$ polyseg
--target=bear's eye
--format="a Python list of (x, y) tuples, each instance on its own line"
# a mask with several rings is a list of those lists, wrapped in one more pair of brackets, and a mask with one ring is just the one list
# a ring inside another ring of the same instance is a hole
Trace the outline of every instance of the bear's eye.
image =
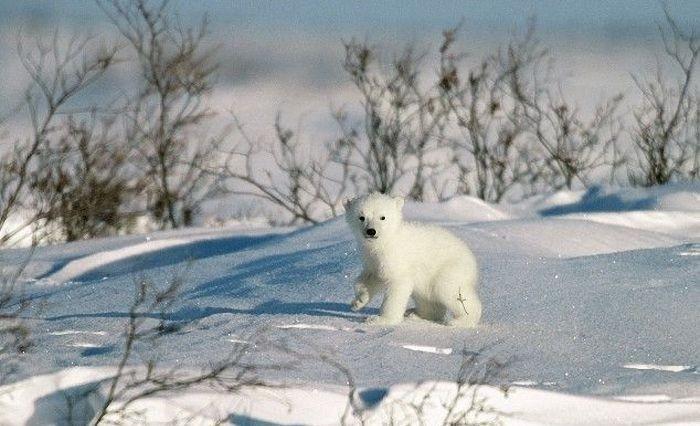
[(381, 220), (385, 220), (385, 216), (381, 216), (380, 219)]
[(360, 216), (359, 219), (360, 221), (364, 221), (365, 219), (365, 217), (364, 216)]

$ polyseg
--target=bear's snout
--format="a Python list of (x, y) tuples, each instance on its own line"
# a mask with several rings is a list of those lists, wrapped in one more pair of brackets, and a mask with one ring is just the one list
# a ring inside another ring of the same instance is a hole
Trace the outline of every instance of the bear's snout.
[(370, 228), (366, 230), (366, 235), (370, 237), (375, 237), (376, 235), (376, 230), (372, 228)]

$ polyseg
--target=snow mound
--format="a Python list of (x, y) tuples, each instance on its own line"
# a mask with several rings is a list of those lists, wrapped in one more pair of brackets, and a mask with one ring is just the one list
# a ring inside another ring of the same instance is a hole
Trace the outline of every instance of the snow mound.
[(444, 202), (438, 203), (423, 203), (409, 202), (404, 209), (404, 215), (407, 220), (426, 221), (438, 223), (445, 222), (476, 222), (502, 220), (509, 219), (509, 215), (495, 206), (489, 204), (480, 199), (468, 196), (459, 196)]
[(599, 223), (614, 225), (671, 235), (686, 241), (694, 239), (700, 239), (700, 212), (684, 211), (626, 211), (628, 212), (605, 213), (576, 213), (560, 216), (567, 218), (592, 221)]
[(471, 247), (477, 252), (498, 253), (508, 256), (517, 253), (527, 256), (566, 258), (670, 246), (680, 244), (687, 240), (661, 233), (596, 222), (587, 217), (578, 218), (566, 216), (561, 217), (490, 222), (468, 225), (458, 228), (458, 234), (470, 243)]
[(700, 183), (686, 183), (647, 188), (615, 188), (596, 186), (584, 191), (561, 191), (532, 197), (514, 205), (503, 207), (518, 217), (554, 217), (588, 221), (631, 228), (670, 235), (687, 242), (700, 238)]
[(168, 239), (151, 241), (111, 250), (103, 251), (83, 257), (69, 262), (58, 271), (45, 277), (44, 280), (49, 283), (66, 282), (82, 275), (91, 270), (95, 270), (102, 266), (120, 261), (127, 258), (143, 255), (168, 248), (180, 246), (196, 241), (191, 239)]
[[(97, 244), (98, 249), (91, 252), (74, 253), (65, 260), (56, 260), (48, 272), (40, 275), (40, 282), (44, 284), (58, 284), (80, 279), (104, 279), (116, 273), (129, 273), (138, 269), (133, 265), (175, 264), (230, 251), (236, 246), (251, 244), (257, 235), (265, 235), (264, 240), (285, 232), (286, 228), (278, 228), (271, 230), (256, 230), (243, 226), (238, 228), (224, 228), (218, 231), (196, 229), (180, 231), (179, 235), (170, 231), (140, 238), (117, 244), (117, 248), (109, 249), (109, 245)], [(47, 247), (46, 251), (51, 251), (52, 247)], [(29, 269), (40, 269), (34, 267)]]
[(596, 212), (618, 212), (646, 210), (700, 212), (700, 183), (673, 184), (648, 188), (613, 188), (601, 186), (594, 186), (585, 191), (571, 192), (562, 192), (540, 197), (524, 203), (531, 208), (538, 211), (543, 215), (559, 215), (573, 213)]

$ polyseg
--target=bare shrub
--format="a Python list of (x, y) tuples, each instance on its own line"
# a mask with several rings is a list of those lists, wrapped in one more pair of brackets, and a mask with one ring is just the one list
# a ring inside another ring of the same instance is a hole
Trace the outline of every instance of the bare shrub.
[(23, 355), (32, 344), (31, 339), (31, 331), (29, 325), (23, 320), (22, 316), (30, 307), (29, 299), (25, 297), (21, 282), (21, 276), (26, 262), (11, 268), (0, 265), (0, 386), (4, 385), (16, 370)]
[(503, 49), (485, 58), (476, 66), (468, 71), (466, 78), (462, 77), (458, 60), (463, 56), (449, 52), (456, 36), (454, 30), (445, 32), (441, 53), (441, 87), (449, 106), (450, 112), (459, 136), (453, 138), (454, 161), (457, 167), (459, 184), (453, 194), (472, 194), (486, 201), (499, 202), (514, 189), (536, 183), (539, 177), (537, 148), (529, 137), (530, 125), (524, 104), (533, 101), (542, 90), (538, 73), (548, 51), (539, 47), (534, 37), (534, 30), (532, 26), (522, 39), (514, 39)]
[(642, 96), (642, 104), (635, 109), (631, 137), (636, 147), (635, 153), (637, 170), (633, 169), (629, 174), (631, 183), (635, 185), (648, 186), (664, 184), (675, 180), (679, 181), (697, 179), (700, 175), (700, 114), (698, 90), (694, 82), (700, 50), (700, 39), (696, 34), (684, 32), (665, 9), (665, 26), (658, 26), (663, 43), (666, 57), (675, 69), (670, 73), (664, 72), (660, 64), (653, 79), (634, 78), (637, 88)]
[(600, 176), (593, 175), (599, 170), (605, 168), (611, 176), (610, 180), (614, 181), (615, 172), (624, 162), (619, 146), (619, 140), (622, 129), (617, 112), (622, 98), (621, 94), (596, 107), (590, 120), (583, 119), (577, 107), (568, 104), (561, 94), (556, 96), (549, 92), (541, 103), (530, 104), (526, 109), (528, 117), (531, 121), (535, 139), (544, 150), (545, 155), (541, 162), (541, 169), (538, 175), (547, 190), (573, 189), (576, 182), (585, 187), (601, 180)]
[(179, 367), (165, 367), (160, 365), (155, 354), (150, 356), (169, 334), (180, 331), (185, 325), (172, 321), (169, 316), (171, 310), (180, 299), (179, 295), (185, 278), (184, 273), (178, 273), (161, 288), (145, 277), (136, 281), (134, 291), (134, 299), (129, 309), (125, 331), (121, 343), (121, 355), (117, 364), (115, 373), (102, 384), (103, 394), (95, 395), (100, 389), (91, 388), (85, 393), (65, 395), (68, 410), (66, 422), (71, 423), (72, 419), (85, 417), (75, 410), (86, 408), (85, 400), (99, 401), (89, 424), (119, 424), (143, 421), (142, 413), (131, 408), (135, 403), (154, 397), (181, 392), (202, 387), (222, 392), (236, 392), (246, 386), (261, 386), (265, 385), (257, 376), (257, 371), (264, 368), (282, 368), (281, 364), (274, 366), (265, 366), (250, 360), (247, 346), (239, 345), (225, 357), (197, 371), (193, 371)]
[(386, 398), (376, 407), (368, 408), (363, 402), (355, 381), (349, 369), (328, 356), (323, 356), (321, 360), (345, 376), (349, 387), (348, 404), (341, 420), (341, 424), (432, 424), (455, 425), (486, 425), (499, 424), (500, 411), (489, 403), (489, 398), (484, 391), (487, 387), (498, 389), (500, 394), (507, 397), (509, 388), (504, 376), (510, 361), (503, 361), (493, 356), (484, 355), (492, 346), (475, 351), (470, 351), (464, 348), (461, 353), (461, 358), (454, 382), (427, 382), (417, 384), (414, 389), (392, 398)]
[[(6, 244), (19, 234), (35, 224), (47, 212), (30, 209), (31, 194), (28, 188), (37, 169), (37, 159), (41, 153), (45, 152), (50, 141), (64, 124), (64, 118), (61, 114), (68, 110), (72, 101), (77, 98), (107, 70), (116, 61), (117, 47), (96, 46), (95, 39), (80, 39), (74, 38), (63, 44), (56, 33), (50, 42), (38, 41), (34, 47), (28, 51), (20, 41), (18, 49), (20, 59), (32, 82), (30, 87), (26, 90), (22, 109), (27, 111), (30, 124), (30, 133), (26, 140), (15, 140), (14, 149), (0, 156), (0, 246)], [(13, 215), (18, 217), (23, 214), (23, 220), (18, 223), (9, 224), (8, 219)]]
[(584, 119), (577, 108), (568, 104), (560, 88), (555, 91), (550, 68), (551, 57), (546, 49), (540, 46), (535, 36), (534, 22), (530, 24), (524, 34), (511, 39), (505, 47), (486, 57), (463, 78), (460, 74), (458, 60), (462, 56), (448, 53), (454, 37), (454, 31), (447, 31), (441, 52), (441, 83), (460, 136), (454, 140), (454, 161), (457, 166), (460, 184), (456, 189), (457, 193), (473, 194), (486, 201), (499, 202), (514, 192), (522, 196), (546, 190), (571, 189), (576, 181), (585, 186), (593, 181), (592, 174), (605, 166), (613, 170), (621, 165), (617, 144), (621, 130), (616, 112), (622, 97), (617, 96), (597, 107), (591, 120)]
[(373, 50), (368, 45), (352, 41), (344, 45), (346, 54), (344, 66), (362, 97), (361, 105), (364, 111), (359, 124), (353, 122), (346, 110), (335, 110), (334, 116), (341, 133), (340, 137), (320, 150), (315, 146), (306, 146), (297, 134), (282, 124), (279, 115), (275, 123), (275, 137), (271, 144), (252, 140), (236, 117), (233, 117), (241, 142), (226, 154), (227, 160), (223, 168), (212, 173), (229, 181), (225, 189), (230, 193), (261, 198), (290, 215), (292, 223), (314, 223), (342, 212), (342, 202), (344, 197), (363, 191), (378, 191), (389, 193), (406, 190), (410, 199), (425, 200), (433, 182), (433, 177), (444, 168), (437, 157), (431, 157), (444, 147), (439, 136), (448, 114), (440, 106), (436, 86), (424, 88), (419, 80), (421, 58), (408, 48), (388, 66), (377, 59)]
[(497, 79), (503, 81), (506, 86), (507, 104), (511, 104), (511, 110), (506, 114), (510, 123), (507, 127), (518, 128), (531, 141), (519, 151), (521, 173), (513, 175), (524, 177), (520, 180), (527, 185), (524, 189), (524, 194), (530, 194), (544, 190), (573, 189), (575, 183), (587, 186), (600, 177), (593, 176), (598, 170), (607, 167), (612, 176), (622, 163), (618, 142), (622, 128), (617, 113), (623, 96), (617, 95), (597, 106), (589, 119), (584, 118), (577, 106), (569, 103), (559, 82), (551, 77), (548, 65), (552, 58), (547, 50), (540, 47), (535, 35), (534, 20), (521, 38), (511, 41), (505, 50), (499, 50), (495, 60), (502, 71)]
[(317, 222), (328, 214), (337, 215), (341, 197), (358, 192), (402, 193), (412, 200), (447, 199), (463, 194), (473, 195), (490, 202), (500, 202), (508, 196), (524, 196), (545, 190), (572, 189), (575, 184), (586, 186), (599, 180), (605, 167), (613, 177), (622, 160), (617, 146), (621, 128), (617, 110), (622, 97), (617, 96), (600, 105), (589, 119), (585, 119), (576, 107), (567, 103), (561, 89), (555, 92), (549, 65), (551, 59), (547, 50), (538, 45), (532, 22), (526, 31), (464, 73), (462, 66), (463, 53), (454, 52), (457, 28), (445, 31), (439, 50), (439, 65), (434, 79), (427, 78), (423, 58), (410, 47), (390, 62), (381, 60), (381, 49), (356, 41), (345, 43), (344, 68), (360, 95), (362, 110), (358, 118), (347, 108), (333, 112), (341, 135), (328, 146), (329, 152), (312, 157), (304, 153), (298, 135), (276, 122), (274, 143), (266, 144), (251, 140), (237, 120), (236, 124), (243, 141), (229, 156), (225, 169), (220, 175), (242, 184), (229, 192), (259, 197), (287, 212), (294, 222)]
[(215, 174), (230, 181), (226, 186), (226, 192), (239, 195), (253, 196), (264, 200), (273, 206), (280, 208), (290, 216), (292, 223), (316, 223), (330, 216), (338, 215), (342, 200), (350, 186), (348, 164), (343, 164), (336, 168), (326, 152), (305, 153), (303, 144), (298, 135), (283, 125), (279, 114), (274, 125), (275, 137), (273, 142), (268, 144), (252, 140), (245, 130), (241, 122), (233, 115), (233, 119), (241, 141), (233, 149), (227, 152), (223, 168), (214, 170)]
[(133, 225), (136, 206), (134, 202), (143, 184), (138, 175), (134, 176), (129, 165), (130, 148), (113, 133), (114, 117), (99, 119), (94, 112), (87, 118), (82, 119), (71, 116), (63, 123), (62, 133), (57, 142), (46, 146), (38, 156), (38, 167), (31, 179), (31, 188), (35, 195), (33, 205), (34, 210), (44, 212), (43, 216), (49, 228), (54, 228), (48, 239), (69, 241), (106, 236), (129, 231)]
[(485, 386), (497, 386), (504, 396), (508, 395), (509, 387), (505, 379), (505, 373), (510, 362), (509, 360), (502, 361), (495, 357), (485, 357), (484, 353), (490, 348), (485, 347), (477, 351), (468, 351), (465, 346), (462, 351), (462, 357), (456, 380), (457, 392), (449, 398), (443, 400), (442, 406), (447, 410), (442, 424), (457, 425), (467, 425), (494, 424), (498, 422), (499, 411), (490, 405), (487, 398), (481, 393), (481, 388)]
[(213, 59), (214, 50), (206, 47), (204, 41), (207, 34), (207, 22), (205, 18), (197, 28), (183, 28), (178, 22), (171, 19), (167, 1), (130, 0), (98, 0), (98, 4), (123, 36), (135, 55), (134, 60), (139, 69), (140, 87), (135, 97), (129, 100), (126, 109), (127, 139), (136, 142), (136, 161), (146, 178), (149, 210), (162, 228), (175, 228), (191, 225), (200, 203), (212, 190), (212, 175), (206, 172), (223, 138), (223, 134), (212, 135), (206, 129), (214, 113), (206, 106), (206, 99), (211, 90), (213, 76), (218, 66)]
[(341, 135), (332, 147), (332, 159), (349, 170), (348, 178), (363, 191), (377, 191), (388, 194), (403, 192), (411, 199), (421, 201), (425, 200), (432, 176), (442, 171), (443, 165), (435, 155), (446, 146), (440, 136), (446, 123), (447, 113), (441, 105), (440, 93), (437, 84), (429, 85), (421, 80), (422, 57), (409, 47), (387, 64), (381, 60), (378, 50), (368, 44), (352, 40), (344, 44), (345, 52), (344, 69), (360, 94), (363, 113), (356, 124), (348, 112), (341, 110), (334, 113)]

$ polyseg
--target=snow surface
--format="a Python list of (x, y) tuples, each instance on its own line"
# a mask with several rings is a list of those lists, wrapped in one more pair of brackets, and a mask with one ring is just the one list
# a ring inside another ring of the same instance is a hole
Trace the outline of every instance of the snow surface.
[[(687, 424), (700, 422), (700, 315), (700, 185), (679, 185), (645, 190), (602, 190), (554, 194), (514, 206), (490, 206), (466, 196), (445, 204), (407, 204), (406, 217), (441, 224), (469, 242), (480, 263), (484, 322), (475, 330), (460, 330), (410, 317), (396, 328), (363, 325), (364, 316), (377, 313), (380, 300), (358, 313), (349, 311), (353, 279), (361, 264), (343, 217), (310, 228), (259, 230), (240, 228), (183, 231), (114, 238), (39, 248), (29, 260), (27, 292), (37, 302), (28, 316), (35, 344), (9, 385), (0, 390), (0, 424), (49, 423), (64, 390), (98, 385), (120, 356), (120, 341), (137, 277), (144, 275), (156, 283), (166, 283), (179, 271), (187, 271), (182, 297), (168, 318), (184, 328), (165, 337), (155, 353), (164, 365), (195, 369), (220, 358), (237, 345), (247, 345), (260, 363), (275, 363), (286, 357), (276, 346), (264, 347), (253, 335), (309, 355), (292, 370), (260, 371), (266, 381), (288, 385), (286, 389), (249, 389), (239, 395), (219, 395), (205, 389), (145, 401), (151, 421), (164, 421), (185, 412), (196, 411), (200, 424), (210, 423), (213, 413), (224, 414), (234, 424), (249, 424), (258, 421), (282, 423), (337, 424), (347, 404), (347, 380), (315, 356), (323, 353), (349, 369), (372, 409), (374, 421), (380, 423), (393, 403), (436, 388), (436, 397), (452, 393), (463, 352), (490, 346), (489, 355), (511, 360), (505, 376), (514, 388), (505, 399), (496, 388), (482, 388), (490, 404), (503, 412), (501, 419), (510, 424)], [(10, 266), (28, 255), (24, 250), (0, 251), (0, 262)]]

